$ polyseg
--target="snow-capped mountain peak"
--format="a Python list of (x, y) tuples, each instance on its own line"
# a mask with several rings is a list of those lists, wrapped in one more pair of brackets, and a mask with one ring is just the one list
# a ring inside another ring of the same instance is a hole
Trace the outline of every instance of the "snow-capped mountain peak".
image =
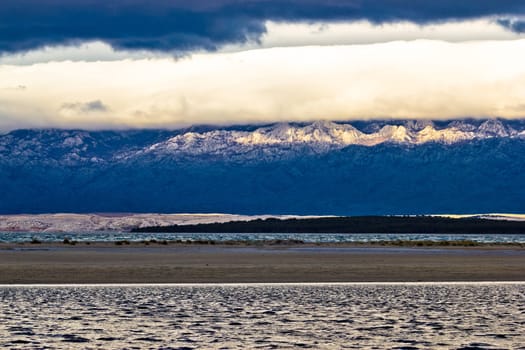
[(507, 127), (499, 120), (490, 119), (484, 122), (479, 126), (478, 131), (478, 136), (493, 137), (505, 137), (509, 136), (509, 131)]
[(464, 141), (496, 137), (518, 137), (519, 132), (510, 133), (511, 128), (499, 120), (487, 120), (478, 125), (464, 121), (457, 121), (451, 122), (441, 127), (437, 127), (433, 121), (418, 121), (396, 122), (387, 123), (375, 131), (367, 133), (358, 129), (350, 123), (339, 123), (328, 121), (318, 121), (308, 124), (279, 123), (269, 126), (261, 127), (251, 131), (235, 130), (216, 130), (200, 133), (190, 132), (178, 135), (158, 144), (151, 146), (149, 152), (188, 152), (194, 154), (224, 152), (238, 153), (258, 147), (299, 146), (306, 146), (312, 149), (325, 150), (345, 147), (351, 145), (372, 146), (385, 143), (393, 143), (411, 145), (417, 145), (432, 142), (447, 144), (451, 144)]
[[(80, 212), (184, 212), (207, 211), (269, 213), (287, 212), (309, 214), (316, 213), (364, 215), (402, 213), (523, 211), (525, 200), (523, 166), (525, 162), (525, 120), (467, 120), (454, 121), (377, 121), (293, 123), (282, 123), (262, 126), (252, 125), (220, 127), (199, 126), (178, 130), (84, 131), (80, 130), (16, 130), (0, 137), (0, 213), (45, 212), (75, 211)], [(31, 227), (41, 227), (40, 223), (30, 221)]]
[(197, 156), (203, 155), (227, 157), (234, 155), (248, 159), (273, 158), (302, 152), (323, 153), (355, 145), (369, 147), (387, 143), (414, 146), (429, 143), (438, 143), (449, 145), (461, 142), (494, 138), (525, 138), (525, 121), (487, 120), (461, 120), (444, 122), (411, 120), (405, 121), (342, 122), (320, 121), (309, 123), (279, 123), (259, 127), (253, 126), (221, 128), (195, 128), (185, 131), (159, 131), (99, 132), (76, 130), (25, 130), (16, 131), (0, 136), (0, 160), (12, 162), (31, 161), (44, 158), (50, 161), (71, 165), (88, 162), (118, 161), (132, 158), (148, 156), (162, 157)]

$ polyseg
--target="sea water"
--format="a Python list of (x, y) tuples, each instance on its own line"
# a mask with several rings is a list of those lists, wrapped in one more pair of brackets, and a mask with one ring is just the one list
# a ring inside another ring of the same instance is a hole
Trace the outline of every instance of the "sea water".
[(332, 243), (355, 242), (372, 242), (385, 241), (408, 240), (451, 241), (469, 240), (482, 243), (525, 243), (525, 234), (423, 234), (419, 233), (403, 234), (376, 234), (372, 233), (362, 234), (348, 234), (320, 233), (316, 234), (306, 233), (138, 233), (109, 231), (99, 232), (0, 232), (0, 242), (26, 242), (36, 239), (43, 242), (62, 242), (65, 238), (81, 242), (95, 241), (104, 242), (111, 242), (122, 240), (133, 242), (148, 240), (210, 241), (223, 242), (227, 241), (298, 240), (308, 243)]
[(0, 286), (0, 348), (25, 349), (288, 349), (295, 348), (342, 349), (525, 349), (525, 283), (404, 283), (385, 284), (270, 284), (248, 285), (173, 285), (55, 286)]

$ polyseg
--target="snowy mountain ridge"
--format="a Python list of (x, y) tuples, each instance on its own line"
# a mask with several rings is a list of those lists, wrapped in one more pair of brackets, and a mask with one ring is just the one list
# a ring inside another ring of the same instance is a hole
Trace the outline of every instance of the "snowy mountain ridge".
[(525, 213), (525, 120), (481, 120), (431, 121), (426, 120), (289, 123), (219, 127), (199, 126), (178, 130), (122, 130), (99, 131), (47, 129), (37, 130), (16, 130), (0, 136), (0, 214), (71, 212), (84, 213), (146, 212), (171, 213), (182, 212), (258, 214), (339, 215), (458, 213)]
[(96, 131), (47, 129), (39, 130), (17, 130), (0, 136), (0, 162), (54, 161), (66, 165), (89, 163), (119, 162), (150, 157), (191, 157), (212, 156), (227, 157), (234, 155), (236, 159), (273, 159), (296, 154), (320, 154), (350, 146), (361, 146), (370, 147), (382, 144), (394, 144), (416, 146), (431, 143), (450, 145), (462, 142), (494, 138), (525, 139), (525, 121), (490, 119), (484, 120), (430, 121), (426, 120), (350, 122), (341, 122), (319, 121), (311, 123), (280, 123), (264, 126), (216, 127), (169, 130)]
[(201, 133), (195, 132), (190, 132), (175, 136), (165, 141), (150, 146), (144, 153), (173, 153), (180, 152), (194, 154), (215, 153), (235, 149), (248, 149), (256, 147), (295, 146), (309, 146), (320, 151), (341, 148), (351, 145), (370, 146), (386, 143), (392, 143), (412, 145), (418, 145), (431, 142), (450, 144), (477, 139), (500, 137), (508, 138), (525, 137), (525, 130), (517, 130), (499, 120), (486, 120), (478, 126), (463, 121), (455, 121), (443, 128), (436, 127), (432, 121), (425, 122), (411, 121), (381, 125), (370, 123), (369, 128), (376, 127), (377, 131), (368, 133), (360, 130), (350, 123), (338, 123), (327, 121), (319, 121), (305, 125), (295, 125), (287, 123), (281, 123), (259, 128), (252, 131), (243, 131), (215, 130)]

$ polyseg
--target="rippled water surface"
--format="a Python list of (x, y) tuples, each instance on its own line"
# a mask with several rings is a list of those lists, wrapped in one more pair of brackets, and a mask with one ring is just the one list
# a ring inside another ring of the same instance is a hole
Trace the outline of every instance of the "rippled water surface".
[(346, 234), (322, 233), (318, 234), (304, 233), (146, 233), (118, 232), (114, 231), (104, 232), (97, 232), (0, 232), (0, 242), (25, 242), (30, 241), (34, 238), (44, 242), (61, 242), (66, 238), (82, 242), (88, 241), (111, 242), (122, 240), (135, 241), (152, 240), (170, 240), (195, 241), (202, 240), (225, 241), (247, 241), (270, 240), (300, 240), (306, 242), (339, 243), (344, 242), (362, 242), (410, 240), (451, 241), (469, 240), (484, 243), (525, 243), (525, 234), (422, 234), (418, 233), (404, 234)]
[(200, 348), (243, 349), (307, 348), (326, 349), (352, 348), (383, 349), (502, 349), (525, 349), (525, 284), (385, 284), (381, 285), (350, 284), (346, 285), (259, 285), (133, 286), (0, 287), (0, 347), (20, 349), (36, 348), (59, 349), (192, 349)]

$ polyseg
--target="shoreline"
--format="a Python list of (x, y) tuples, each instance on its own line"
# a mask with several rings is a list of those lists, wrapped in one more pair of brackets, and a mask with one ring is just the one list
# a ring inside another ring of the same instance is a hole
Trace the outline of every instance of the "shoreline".
[(209, 248), (224, 249), (268, 249), (276, 250), (313, 249), (388, 249), (392, 250), (399, 249), (411, 249), (423, 251), (427, 249), (442, 249), (451, 251), (458, 250), (521, 250), (525, 251), (525, 243), (517, 242), (480, 242), (469, 240), (448, 240), (444, 241), (424, 240), (363, 241), (335, 242), (308, 242), (297, 240), (256, 240), (246, 241), (242, 240), (228, 241), (202, 240), (158, 240), (154, 239), (138, 241), (121, 240), (109, 241), (76, 241), (68, 239), (61, 241), (41, 241), (37, 240), (18, 242), (0, 242), (0, 251), (17, 250), (40, 250), (75, 249), (108, 249), (112, 248), (119, 249), (156, 248), (185, 249)]
[(472, 286), (511, 285), (525, 285), (525, 280), (521, 281), (445, 281), (423, 282), (251, 282), (241, 283), (237, 282), (225, 283), (82, 283), (60, 284), (0, 284), (0, 288), (28, 288), (35, 287), (39, 288), (84, 287), (88, 288), (93, 287), (120, 287), (124, 288), (143, 287), (212, 287), (216, 286), (231, 287), (242, 287), (247, 286), (251, 287), (280, 286), (313, 286), (432, 286), (436, 284), (446, 286), (459, 286), (463, 285)]
[(0, 284), (10, 285), (23, 284), (66, 284), (175, 283), (296, 283), (367, 282), (468, 282), (525, 281), (525, 248), (509, 246), (457, 247), (411, 247), (367, 246), (351, 244), (325, 245), (299, 244), (250, 246), (179, 244), (144, 244), (116, 245), (112, 243), (98, 243), (69, 245), (61, 243), (47, 244), (10, 244), (2, 243), (0, 247)]
[(71, 238), (66, 238), (61, 241), (42, 241), (34, 238), (31, 240), (24, 241), (4, 242), (0, 241), (0, 250), (18, 246), (43, 247), (105, 247), (109, 246), (132, 247), (139, 247), (143, 246), (150, 247), (164, 246), (183, 247), (197, 247), (201, 246), (222, 247), (327, 247), (361, 247), (365, 248), (384, 247), (445, 248), (467, 248), (490, 249), (525, 249), (525, 242), (483, 242), (465, 239), (453, 240), (417, 240), (407, 239), (367, 241), (312, 242), (295, 239), (246, 240), (213, 240), (209, 239), (187, 240), (172, 240), (160, 239), (138, 240), (119, 239), (110, 241), (75, 240)]

